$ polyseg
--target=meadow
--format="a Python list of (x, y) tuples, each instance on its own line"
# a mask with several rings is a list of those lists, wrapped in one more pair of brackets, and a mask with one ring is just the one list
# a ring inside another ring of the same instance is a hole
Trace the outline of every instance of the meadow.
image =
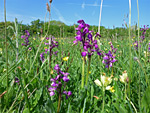
[[(136, 29), (132, 29), (130, 24), (126, 26), (124, 35), (115, 35), (117, 30), (111, 33), (111, 35), (107, 35), (111, 30), (108, 29), (108, 33), (102, 29), (97, 33), (98, 29), (93, 30), (91, 26), (83, 20), (78, 20), (75, 27), (72, 31), (73, 35), (69, 36), (69, 33), (66, 37), (62, 34), (67, 34), (67, 31), (58, 32), (59, 35), (54, 37), (51, 33), (51, 27), (50, 20), (47, 24), (47, 31), (43, 25), (43, 31), (39, 33), (41, 34), (35, 33), (31, 29), (21, 30), (21, 24), (16, 19), (12, 26), (5, 28), (6, 31), (3, 30), (0, 36), (0, 110), (1, 113), (54, 113), (62, 113), (149, 113), (150, 111), (150, 69), (150, 38), (148, 30), (148, 26), (137, 27)], [(123, 31), (119, 28), (119, 34)], [(49, 8), (47, 11), (50, 13)]]

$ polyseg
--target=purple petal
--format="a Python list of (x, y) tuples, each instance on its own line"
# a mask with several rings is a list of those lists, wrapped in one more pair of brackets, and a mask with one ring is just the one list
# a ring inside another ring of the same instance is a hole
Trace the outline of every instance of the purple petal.
[(86, 52), (82, 52), (81, 54), (82, 56), (86, 56)]

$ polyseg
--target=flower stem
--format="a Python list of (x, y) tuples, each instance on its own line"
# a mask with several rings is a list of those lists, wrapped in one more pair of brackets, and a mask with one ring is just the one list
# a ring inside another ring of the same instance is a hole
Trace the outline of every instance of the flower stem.
[(104, 96), (105, 98), (105, 89), (103, 85), (103, 100), (102, 109), (102, 113), (104, 113), (105, 100)]
[(126, 82), (125, 85), (125, 94), (124, 98), (126, 101)]
[[(132, 58), (131, 45), (131, 0), (129, 0), (129, 58), (130, 72), (130, 77), (132, 80)], [(130, 82), (128, 82), (128, 87), (129, 97), (130, 99)]]
[(81, 88), (85, 87), (84, 86), (84, 71), (85, 61), (85, 57), (83, 57), (83, 61), (82, 68), (82, 77)]
[(59, 94), (58, 104), (57, 113), (59, 113), (60, 109), (61, 99), (61, 88)]
[(90, 57), (88, 61), (88, 66), (86, 79), (86, 85), (87, 87), (89, 73), (90, 69), (91, 57)]

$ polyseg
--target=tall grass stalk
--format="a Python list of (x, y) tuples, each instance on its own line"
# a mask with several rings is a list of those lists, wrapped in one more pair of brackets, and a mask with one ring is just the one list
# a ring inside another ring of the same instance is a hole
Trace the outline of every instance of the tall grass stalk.
[(8, 73), (8, 57), (7, 44), (7, 32), (6, 28), (7, 30), (6, 17), (6, 0), (4, 0), (4, 12), (5, 26), (5, 46), (6, 60), (6, 68), (7, 82), (7, 105), (8, 103), (8, 99), (9, 95), (8, 92), (9, 86)]
[(99, 21), (98, 32), (100, 35), (100, 30), (101, 18), (102, 8), (103, 0), (101, 0), (100, 12), (99, 17)]
[[(26, 104), (27, 102), (28, 109), (28, 113), (30, 113), (30, 106), (28, 98), (27, 91), (24, 89), (21, 77), (20, 73), (18, 73), (18, 75), (21, 87), (23, 93), (25, 98)], [(23, 76), (24, 76), (24, 75), (23, 74)]]
[[(131, 46), (131, 0), (129, 0), (129, 63), (130, 67), (129, 65), (130, 69), (129, 67), (130, 71), (129, 70), (130, 73), (130, 78), (132, 78), (132, 59)], [(128, 82), (128, 87), (129, 97), (130, 99), (130, 82)]]
[(105, 88), (103, 83), (103, 98), (102, 109), (102, 113), (104, 113), (105, 100)]
[[(139, 43), (140, 45), (139, 36), (139, 29), (140, 31), (139, 24), (139, 9), (138, 0), (137, 1), (137, 5), (138, 19), (138, 56), (140, 60), (140, 46)], [(140, 76), (141, 73), (139, 71), (139, 85), (138, 98), (139, 96), (138, 102), (140, 111), (141, 113), (141, 103), (140, 105), (141, 101), (141, 97), (140, 92), (141, 89), (140, 86), (141, 88), (140, 83), (141, 79), (140, 81), (141, 74)]]

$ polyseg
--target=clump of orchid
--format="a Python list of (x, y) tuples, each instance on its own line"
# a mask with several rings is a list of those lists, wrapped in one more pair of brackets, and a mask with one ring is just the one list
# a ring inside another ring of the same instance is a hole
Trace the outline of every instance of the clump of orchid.
[(77, 44), (79, 43), (77, 42), (81, 42), (83, 47), (83, 52), (81, 52), (81, 54), (83, 57), (88, 56), (89, 58), (95, 53), (93, 52), (97, 52), (98, 55), (101, 55), (101, 51), (98, 46), (97, 41), (95, 38), (99, 36), (100, 37), (102, 36), (98, 33), (96, 33), (96, 34), (93, 38), (92, 32), (94, 31), (90, 31), (89, 28), (90, 26), (83, 21), (85, 20), (80, 20), (78, 21), (79, 25), (76, 29), (78, 31), (76, 32), (77, 36), (75, 38), (76, 40), (72, 43)]
[(22, 35), (21, 38), (24, 39), (24, 43), (22, 43), (22, 46), (26, 46), (26, 48), (29, 44), (29, 38), (30, 34), (27, 29), (26, 31), (25, 29), (25, 35)]
[(50, 46), (48, 48), (46, 47), (44, 48), (44, 52), (41, 53), (40, 56), (41, 61), (44, 62), (45, 60), (45, 56), (43, 56), (49, 52), (49, 57), (51, 62), (51, 57), (53, 54), (57, 55), (58, 51), (55, 51), (54, 53), (53, 49), (57, 47), (58, 47), (58, 42), (54, 40), (56, 39), (53, 37), (46, 37), (46, 40), (50, 42), (44, 42), (44, 44)]
[(58, 64), (56, 64), (54, 68), (55, 72), (56, 70), (57, 76), (55, 78), (51, 78), (51, 83), (52, 81), (51, 86), (52, 87), (48, 88), (48, 90), (50, 94), (50, 96), (51, 96), (55, 95), (56, 91), (59, 95), (58, 106), (58, 110), (60, 107), (62, 94), (66, 95), (66, 99), (72, 95), (72, 92), (71, 91), (67, 91), (65, 90), (67, 82), (69, 81), (68, 75), (70, 74), (68, 73), (62, 72)]
[(67, 99), (70, 95), (71, 97), (72, 92), (71, 94), (71, 91), (67, 91), (63, 90), (66, 86), (66, 84), (69, 80), (68, 75), (70, 74), (68, 73), (62, 72), (58, 64), (56, 64), (54, 68), (54, 69), (57, 73), (57, 76), (55, 78), (51, 78), (51, 81), (52, 83), (50, 88), (48, 88), (49, 93), (50, 91), (50, 96), (51, 96), (55, 95), (55, 91), (59, 92), (57, 93), (65, 94)]
[(141, 28), (142, 34), (140, 37), (141, 40), (139, 42), (135, 40), (135, 42), (133, 43), (135, 50), (138, 50), (138, 47), (140, 47), (140, 43), (142, 43), (143, 42), (145, 38), (146, 30), (148, 30), (148, 27), (144, 25), (144, 28)]
[(94, 53), (95, 52), (99, 55), (101, 55), (101, 51), (98, 46), (97, 41), (95, 38), (97, 37), (101, 37), (99, 33), (95, 33), (97, 34), (94, 36), (91, 34), (94, 32), (89, 30), (90, 26), (90, 25), (87, 24), (83, 21), (85, 20), (80, 20), (78, 21), (79, 25), (76, 29), (78, 31), (76, 32), (77, 36), (74, 38), (77, 40), (73, 41), (74, 44), (78, 44), (78, 42), (81, 42), (83, 51), (81, 51), (81, 54), (83, 58), (82, 73), (82, 81), (81, 86), (83, 89), (84, 85), (84, 69), (85, 61), (85, 57), (88, 56), (88, 66), (86, 80), (86, 85), (87, 85), (89, 73), (91, 60), (91, 57)]
[[(22, 43), (22, 46), (28, 47), (29, 44), (30, 46), (29, 42), (29, 38), (30, 34), (27, 29), (26, 31), (25, 29), (25, 35), (22, 35), (21, 38), (24, 39), (24, 43)], [(27, 48), (26, 50), (26, 60), (27, 58)], [(31, 50), (31, 47), (29, 47), (28, 50)]]
[(107, 52), (109, 53), (105, 53), (103, 59), (102, 63), (105, 64), (105, 67), (108, 68), (109, 71), (109, 67), (113, 67), (113, 63), (117, 61), (115, 58), (117, 56), (115, 56), (117, 49), (115, 48), (114, 47), (112, 43), (113, 42), (109, 42), (111, 49)]

